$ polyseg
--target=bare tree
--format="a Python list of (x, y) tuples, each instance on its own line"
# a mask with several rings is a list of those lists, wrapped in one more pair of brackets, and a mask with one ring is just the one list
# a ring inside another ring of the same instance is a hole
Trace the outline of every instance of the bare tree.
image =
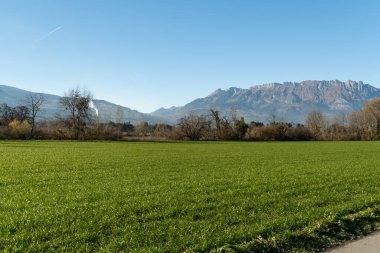
[(19, 106), (12, 108), (12, 113), (13, 119), (20, 121), (28, 121), (30, 118), (30, 112), (28, 107), (24, 106)]
[(380, 98), (375, 98), (366, 103), (363, 108), (364, 113), (370, 118), (374, 119), (375, 123), (375, 128), (373, 132), (375, 133), (376, 137), (380, 137)]
[(122, 106), (118, 106), (116, 112), (116, 123), (121, 124), (125, 122), (124, 109), (123, 110)]
[(222, 134), (221, 133), (221, 119), (219, 115), (219, 111), (211, 109), (210, 108), (211, 118), (213, 119), (216, 129), (216, 134), (215, 134), (217, 139), (221, 139), (220, 138)]
[(210, 129), (211, 123), (209, 119), (207, 117), (203, 116), (197, 116), (193, 114), (184, 117), (179, 120), (178, 127), (179, 132), (182, 137), (187, 138), (191, 140), (198, 140), (202, 138), (204, 133), (208, 130)]
[(4, 103), (0, 105), (0, 125), (5, 126), (6, 126), (10, 123), (9, 122), (13, 120), (13, 108), (9, 106), (5, 103)]
[(336, 114), (335, 120), (334, 118), (335, 123), (339, 123), (342, 126), (347, 127), (349, 123), (350, 113), (347, 111), (343, 110), (339, 112), (337, 116)]
[(271, 111), (271, 115), (270, 115), (271, 117), (270, 122), (271, 124), (275, 124), (277, 121), (276, 109), (273, 107)]
[(11, 107), (6, 104), (2, 104), (1, 106), (0, 104), (0, 125), (7, 126), (10, 122), (14, 120), (21, 121), (25, 121), (29, 120), (30, 116), (29, 108), (25, 106), (21, 106)]
[(71, 130), (72, 134), (72, 138), (77, 140), (84, 134), (87, 124), (91, 117), (90, 109), (90, 103), (92, 100), (92, 95), (87, 91), (82, 91), (78, 88), (67, 91), (60, 100), (60, 103), (63, 108), (68, 114), (68, 115), (64, 122)]
[(220, 117), (219, 111), (211, 109), (210, 111), (211, 115), (211, 119), (212, 119), (215, 125), (216, 129), (215, 135), (216, 139), (223, 140), (242, 139), (248, 127), (248, 126), (245, 128), (246, 125), (243, 118), (238, 119), (238, 114), (236, 109), (232, 108), (231, 107), (230, 114), (230, 118), (226, 117), (228, 116)]
[(306, 120), (306, 125), (309, 130), (312, 134), (315, 139), (318, 139), (320, 136), (324, 127), (325, 127), (326, 123), (326, 118), (324, 114), (321, 111), (315, 110), (309, 113)]
[(31, 127), (30, 134), (30, 136), (31, 140), (34, 136), (35, 131), (36, 127), (36, 120), (39, 113), (40, 113), (43, 106), (46, 101), (45, 97), (41, 94), (31, 93), (26, 99), (26, 106), (29, 110), (30, 116), (29, 122)]
[(118, 106), (116, 112), (116, 120), (117, 134), (120, 139), (121, 130), (123, 125), (123, 124), (125, 121), (124, 115), (124, 111), (122, 107), (120, 106)]
[(366, 121), (365, 114), (361, 111), (354, 111), (349, 118), (349, 125), (350, 131), (354, 136), (354, 138), (359, 140), (363, 140), (365, 139), (366, 129)]
[(154, 136), (159, 137), (170, 137), (172, 133), (172, 126), (167, 124), (156, 124), (154, 127), (154, 133), (153, 131)]
[(248, 129), (248, 124), (245, 123), (244, 117), (241, 117), (240, 120), (236, 120), (233, 122), (234, 128), (234, 132), (237, 138), (238, 139), (242, 141)]
[(238, 120), (238, 113), (236, 108), (232, 107), (230, 109), (230, 113), (231, 121), (233, 122)]
[(141, 120), (134, 128), (137, 135), (143, 137), (147, 135), (148, 133), (149, 128), (149, 124), (143, 120)]

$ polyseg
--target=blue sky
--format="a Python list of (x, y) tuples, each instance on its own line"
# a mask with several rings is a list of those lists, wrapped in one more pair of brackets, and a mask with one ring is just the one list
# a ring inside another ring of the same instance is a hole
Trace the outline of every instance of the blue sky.
[(107, 100), (145, 112), (150, 112), (162, 106), (182, 105), (198, 97), (204, 97), (218, 88), (239, 87), (246, 88), (259, 83), (307, 80), (311, 79), (326, 80), (361, 80), (380, 88), (380, 0), (346, 0), (203, 0), (139, 0), (133, 1), (85, 0), (0, 0), (0, 83), (25, 89), (62, 95), (66, 90), (79, 86), (88, 89), (98, 98)]

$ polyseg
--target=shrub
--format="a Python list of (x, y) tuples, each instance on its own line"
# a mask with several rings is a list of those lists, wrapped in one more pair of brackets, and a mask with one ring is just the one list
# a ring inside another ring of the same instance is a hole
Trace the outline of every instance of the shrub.
[(8, 126), (10, 135), (13, 138), (25, 139), (30, 135), (31, 127), (29, 123), (25, 120), (21, 121), (17, 120), (12, 120), (9, 124)]

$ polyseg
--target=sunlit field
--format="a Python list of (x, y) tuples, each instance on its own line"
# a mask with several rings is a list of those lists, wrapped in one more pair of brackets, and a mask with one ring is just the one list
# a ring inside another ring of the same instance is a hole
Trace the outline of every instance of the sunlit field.
[(374, 230), (379, 226), (380, 182), (380, 142), (336, 142), (252, 143), (190, 142), (168, 143), (92, 142), (20, 142), (0, 142), (0, 251), (102, 251), (106, 252), (133, 251), (165, 252), (194, 251), (258, 251), (262, 252), (317, 251), (340, 242)]

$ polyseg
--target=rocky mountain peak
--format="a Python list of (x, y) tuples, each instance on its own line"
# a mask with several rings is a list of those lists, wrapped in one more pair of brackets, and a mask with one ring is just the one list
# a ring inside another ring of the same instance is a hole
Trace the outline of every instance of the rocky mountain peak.
[(182, 107), (178, 107), (174, 110), (160, 111), (156, 116), (166, 117), (173, 122), (183, 116), (190, 112), (198, 114), (208, 114), (210, 109), (216, 109), (227, 115), (231, 108), (236, 109), (238, 113), (249, 121), (253, 120), (267, 122), (271, 119), (271, 116), (274, 112), (278, 117), (291, 122), (303, 122), (310, 111), (315, 110), (321, 110), (331, 117), (343, 111), (350, 111), (360, 109), (367, 100), (380, 96), (380, 89), (374, 87), (361, 81), (355, 81), (349, 80), (344, 82), (337, 80), (332, 80), (328, 81), (324, 80), (307, 80), (300, 82), (270, 83), (253, 86), (247, 89), (232, 87), (225, 90), (219, 89), (204, 98), (197, 99), (189, 103)]

